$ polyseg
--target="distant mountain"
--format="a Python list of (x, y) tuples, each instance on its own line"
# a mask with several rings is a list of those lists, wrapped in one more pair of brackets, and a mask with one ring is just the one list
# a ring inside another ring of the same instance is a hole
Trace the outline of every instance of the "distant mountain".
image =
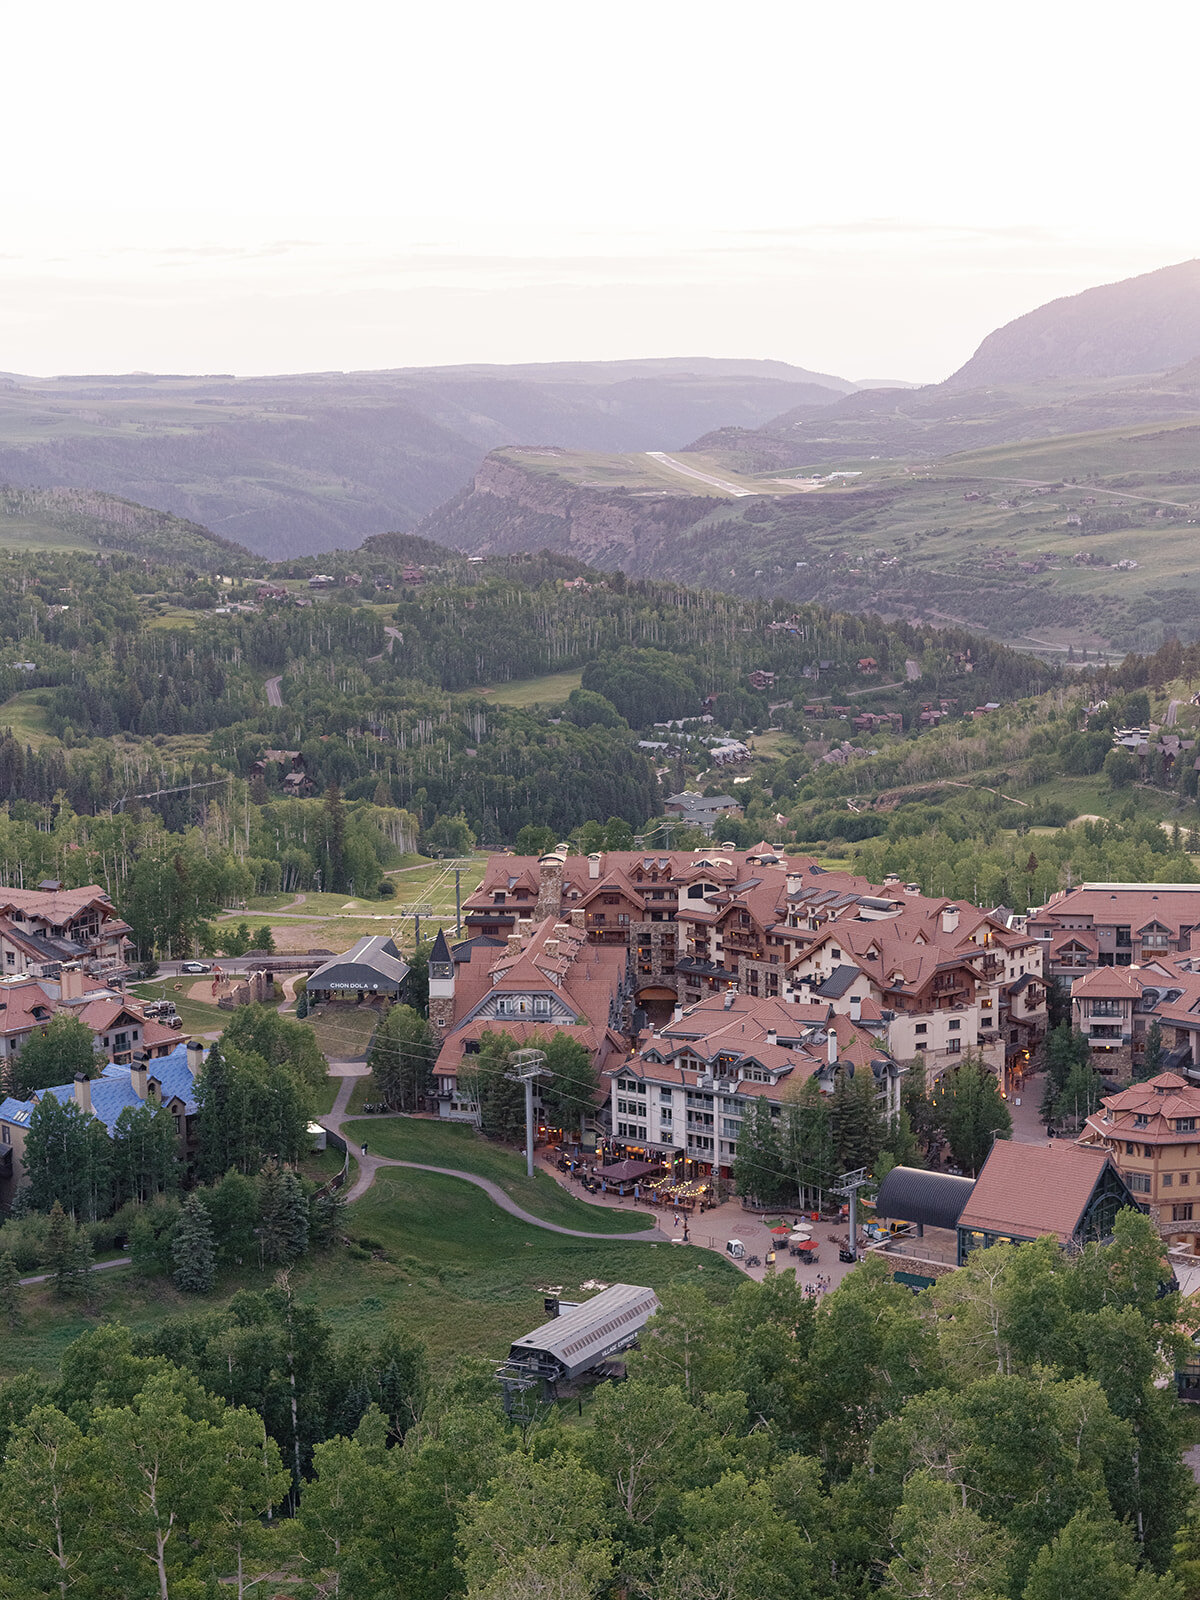
[(407, 528), (466, 485), (488, 450), (513, 443), (548, 443), (579, 451), (677, 450), (696, 434), (728, 422), (752, 430), (787, 408), (820, 407), (854, 390), (849, 381), (775, 361), (667, 358), (642, 361), (439, 368), (235, 379), (227, 376), (89, 375), (44, 380), (16, 377), (0, 385), (0, 481), (33, 488), (64, 486), (105, 491), (188, 518), (272, 558), (357, 546), (370, 533)]
[(1157, 373), (1200, 357), (1200, 260), (1192, 260), (1050, 302), (992, 332), (971, 359), (947, 381), (956, 390), (998, 383), (1027, 383), (1050, 379), (1095, 378)]

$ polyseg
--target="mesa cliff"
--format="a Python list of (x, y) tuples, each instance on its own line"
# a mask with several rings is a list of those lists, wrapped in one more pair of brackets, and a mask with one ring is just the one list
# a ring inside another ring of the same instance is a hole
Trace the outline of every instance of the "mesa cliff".
[(416, 531), (423, 537), (474, 554), (502, 554), (542, 549), (567, 553), (580, 560), (605, 569), (618, 568), (635, 577), (661, 570), (661, 551), (711, 514), (731, 510), (728, 500), (688, 494), (674, 495), (615, 487), (587, 488), (547, 472), (526, 470), (517, 451), (493, 452), (484, 461), (470, 486), (425, 519)]

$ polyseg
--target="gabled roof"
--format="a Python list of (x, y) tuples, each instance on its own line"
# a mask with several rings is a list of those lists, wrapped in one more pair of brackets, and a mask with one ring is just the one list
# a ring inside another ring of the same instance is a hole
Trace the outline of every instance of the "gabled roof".
[(1104, 1152), (1061, 1141), (1044, 1144), (1029, 1144), (997, 1139), (980, 1172), (973, 1191), (959, 1218), (959, 1228), (1033, 1239), (1050, 1233), (1066, 1244), (1074, 1234), (1109, 1161)]
[(1098, 967), (1073, 981), (1071, 988), (1072, 999), (1083, 997), (1093, 998), (1138, 999), (1142, 994), (1145, 986), (1138, 973), (1126, 967)]
[[(145, 1103), (135, 1090), (131, 1067), (109, 1064), (100, 1076), (91, 1080), (90, 1089), (93, 1115), (103, 1124), (110, 1135), (114, 1132), (121, 1112), (127, 1108), (136, 1108)], [(147, 1083), (155, 1082), (160, 1086), (161, 1102), (181, 1101), (186, 1115), (196, 1112), (194, 1081), (186, 1045), (181, 1044), (168, 1055), (147, 1064)], [(49, 1095), (64, 1105), (76, 1101), (75, 1084), (52, 1086), (25, 1102), (8, 1096), (0, 1106), (0, 1121), (27, 1128), (35, 1105), (43, 1095)]]

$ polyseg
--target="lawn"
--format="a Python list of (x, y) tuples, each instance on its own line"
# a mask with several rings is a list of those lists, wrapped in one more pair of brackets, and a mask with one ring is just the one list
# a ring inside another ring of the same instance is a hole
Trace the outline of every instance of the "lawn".
[[(320, 1309), (340, 1335), (377, 1339), (393, 1326), (409, 1330), (426, 1342), (434, 1368), (443, 1370), (459, 1352), (501, 1359), (513, 1340), (545, 1321), (541, 1293), (546, 1285), (561, 1285), (570, 1296), (589, 1280), (634, 1282), (658, 1288), (681, 1279), (723, 1297), (737, 1284), (738, 1271), (714, 1253), (694, 1247), (572, 1239), (528, 1226), (498, 1210), (482, 1192), (458, 1180), (422, 1172), (383, 1172), (368, 1194), (346, 1210), (343, 1231), (355, 1241), (371, 1240), (372, 1260), (358, 1260), (341, 1251), (303, 1261), (292, 1269), (292, 1281), (302, 1301)], [(55, 1301), (49, 1288), (22, 1290), (23, 1326), (7, 1333), (0, 1354), (0, 1376), (31, 1369), (48, 1376), (55, 1374), (67, 1343), (101, 1322), (119, 1321), (145, 1332), (173, 1317), (200, 1315), (223, 1307), (238, 1289), (263, 1290), (275, 1279), (274, 1268), (228, 1275), (210, 1296), (181, 1296), (166, 1279), (141, 1280), (128, 1268), (98, 1275), (98, 1303), (92, 1311)]]
[(185, 1032), (192, 1034), (222, 1032), (230, 1019), (230, 1013), (214, 1005), (191, 999), (186, 992), (193, 980), (187, 979), (165, 978), (129, 985), (129, 992), (140, 998), (154, 1000), (173, 999)]
[(497, 703), (524, 709), (539, 704), (553, 704), (566, 699), (572, 690), (581, 686), (582, 670), (575, 670), (510, 682), (493, 686), (484, 691)]
[(59, 743), (49, 730), (48, 715), (43, 701), (52, 691), (45, 689), (29, 689), (16, 692), (0, 706), (0, 727), (9, 727), (17, 739), (35, 749), (48, 742)]
[(331, 1060), (353, 1060), (365, 1057), (372, 1036), (382, 1014), (373, 1006), (335, 1002), (310, 1013), (304, 1020), (312, 1029), (322, 1052)]
[(470, 1126), (418, 1118), (393, 1117), (353, 1121), (342, 1128), (351, 1145), (367, 1140), (371, 1154), (468, 1171), (497, 1183), (511, 1198), (532, 1214), (561, 1226), (601, 1232), (632, 1232), (653, 1227), (652, 1219), (639, 1214), (590, 1205), (569, 1192), (540, 1170), (531, 1181), (526, 1174), (524, 1156), (485, 1139)]

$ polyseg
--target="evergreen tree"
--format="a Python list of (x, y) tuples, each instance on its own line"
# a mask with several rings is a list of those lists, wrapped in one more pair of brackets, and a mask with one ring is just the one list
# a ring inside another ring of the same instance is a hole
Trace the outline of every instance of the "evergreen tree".
[(82, 1295), (88, 1291), (87, 1278), (90, 1265), (90, 1245), (57, 1199), (51, 1208), (46, 1250), (47, 1264), (56, 1296), (62, 1298)]
[(884, 1125), (873, 1075), (868, 1065), (857, 1070), (844, 1065), (839, 1071), (834, 1091), (830, 1099), (830, 1117), (834, 1162), (839, 1173), (872, 1167), (883, 1143)]
[(819, 1208), (826, 1188), (839, 1175), (836, 1171), (829, 1102), (814, 1078), (808, 1078), (795, 1094), (787, 1097), (783, 1113), (781, 1144), (785, 1167), (799, 1191), (803, 1203)]
[(1010, 1137), (1011, 1117), (999, 1091), (999, 1083), (980, 1058), (968, 1053), (960, 1065), (944, 1074), (937, 1082), (932, 1099), (941, 1126), (944, 1130), (956, 1163), (966, 1174), (976, 1175), (986, 1159), (996, 1137)]
[(282, 1264), (300, 1258), (308, 1249), (308, 1204), (302, 1184), (294, 1174), (281, 1168), (277, 1163), (268, 1163), (259, 1177), (259, 1221), (258, 1232), (260, 1255), (264, 1262)]
[(739, 1194), (765, 1205), (782, 1204), (794, 1197), (793, 1186), (785, 1170), (780, 1139), (768, 1100), (761, 1096), (754, 1099), (751, 1107), (744, 1112), (733, 1165), (733, 1178)]
[(181, 1292), (204, 1294), (210, 1292), (215, 1282), (216, 1268), (212, 1223), (208, 1211), (199, 1194), (193, 1193), (185, 1203), (172, 1242), (171, 1250), (174, 1263), (173, 1282)]
[(10, 1331), (15, 1331), (21, 1324), (23, 1317), (20, 1298), (19, 1271), (11, 1253), (6, 1250), (0, 1256), (0, 1313)]
[(252, 948), (273, 955), (276, 951), (276, 945), (273, 930), (270, 924), (262, 924), (253, 935)]
[(1057, 1123), (1068, 1123), (1078, 1129), (1089, 1114), (1098, 1108), (1105, 1091), (1104, 1079), (1086, 1060), (1072, 1065), (1066, 1082), (1055, 1103), (1054, 1114)]
[(598, 1081), (590, 1052), (561, 1029), (548, 1040), (530, 1041), (545, 1052), (545, 1067), (552, 1076), (540, 1080), (539, 1085), (542, 1102), (548, 1118), (563, 1129), (574, 1131), (581, 1128), (583, 1118), (593, 1112)]
[(421, 1107), (432, 1085), (432, 1063), (435, 1052), (433, 1029), (417, 1011), (406, 1005), (393, 1005), (376, 1028), (368, 1055), (368, 1063), (377, 1093), (393, 1110), (414, 1111)]
[(175, 1190), (179, 1182), (180, 1168), (178, 1135), (173, 1118), (165, 1107), (148, 1101), (138, 1107), (123, 1107), (115, 1123), (112, 1145), (115, 1190), (118, 1203), (126, 1199), (145, 1202), (155, 1195)]
[(222, 1261), (229, 1265), (240, 1265), (252, 1257), (255, 1247), (255, 1234), (259, 1216), (259, 1193), (255, 1180), (232, 1168), (209, 1192), (207, 1204), (212, 1224), (214, 1242)]

